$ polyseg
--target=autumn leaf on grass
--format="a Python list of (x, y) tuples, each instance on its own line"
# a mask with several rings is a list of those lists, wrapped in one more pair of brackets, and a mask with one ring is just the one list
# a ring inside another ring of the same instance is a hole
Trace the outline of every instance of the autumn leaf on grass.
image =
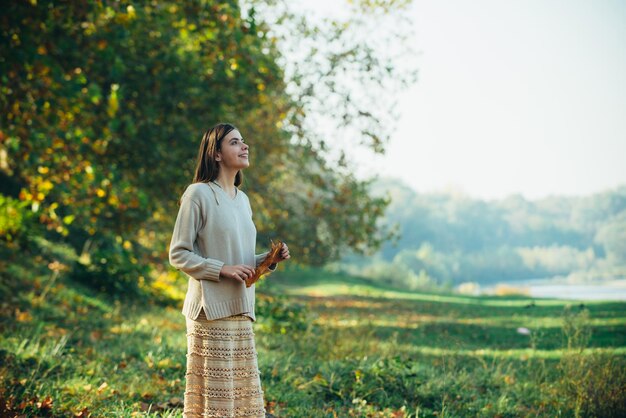
[(36, 405), (40, 410), (41, 411), (47, 411), (51, 410), (53, 404), (52, 399), (50, 396), (46, 396), (46, 398), (42, 401), (36, 403)]
[(85, 418), (90, 416), (91, 414), (87, 407), (85, 407), (80, 411), (75, 413), (74, 416), (74, 417), (79, 418)]
[(280, 253), (282, 249), (283, 245), (282, 241), (272, 242), (271, 248), (267, 255), (264, 259), (255, 270), (254, 276), (246, 279), (246, 287), (249, 287), (253, 284), (259, 280), (262, 275), (267, 274), (271, 272), (270, 267), (273, 264), (275, 264), (282, 260)]
[(15, 316), (17, 321), (20, 322), (28, 322), (32, 321), (33, 317), (29, 311), (22, 311), (18, 308), (16, 309), (15, 310)]
[(176, 397), (172, 397), (168, 402), (169, 407), (183, 407), (184, 403), (182, 398)]
[(99, 394), (103, 392), (108, 386), (108, 384), (107, 382), (103, 382), (99, 387), (97, 390), (98, 395)]

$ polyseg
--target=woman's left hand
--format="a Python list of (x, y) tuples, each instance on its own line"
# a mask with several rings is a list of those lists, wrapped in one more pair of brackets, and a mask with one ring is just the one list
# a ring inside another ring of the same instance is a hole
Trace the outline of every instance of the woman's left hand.
[(280, 255), (282, 259), (281, 262), (290, 258), (290, 255), (288, 247), (286, 243), (283, 243)]

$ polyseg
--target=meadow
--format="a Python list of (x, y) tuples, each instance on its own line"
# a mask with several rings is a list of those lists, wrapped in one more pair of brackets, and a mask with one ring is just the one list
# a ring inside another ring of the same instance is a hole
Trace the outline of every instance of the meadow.
[[(319, 270), (292, 269), (275, 273), (261, 283), (258, 289), (256, 339), (268, 413), (282, 417), (626, 417), (626, 303), (566, 301), (515, 296), (462, 296), (449, 293), (411, 292), (385, 286), (360, 278)], [(153, 302), (116, 302), (53, 273), (4, 285), (11, 295), (2, 302), (0, 353), (0, 392), (2, 416), (95, 417), (182, 417), (186, 345), (184, 317), (179, 313), (184, 282), (177, 279), (153, 288)], [(25, 272), (13, 271), (13, 275), (25, 277)]]

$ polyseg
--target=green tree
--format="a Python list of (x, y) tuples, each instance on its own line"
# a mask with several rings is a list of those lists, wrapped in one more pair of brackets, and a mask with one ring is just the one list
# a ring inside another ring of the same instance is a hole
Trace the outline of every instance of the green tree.
[[(300, 262), (319, 263), (338, 258), (346, 247), (361, 251), (377, 247), (388, 234), (377, 223), (388, 201), (368, 195), (367, 181), (356, 180), (346, 162), (331, 158), (324, 141), (316, 141), (306, 122), (314, 113), (308, 106), (303, 82), (295, 92), (288, 87), (305, 76), (295, 70), (286, 75), (280, 48), (279, 25), (288, 28), (300, 21), (290, 12), (280, 12), (287, 2), (251, 3), (243, 14), (238, 2), (194, 1), (123, 1), (115, 3), (71, 1), (10, 2), (0, 18), (0, 109), (0, 168), (3, 215), (29, 212), (34, 223), (44, 227), (47, 238), (69, 242), (82, 257), (76, 271), (100, 287), (129, 291), (152, 262), (163, 263), (179, 196), (190, 179), (201, 133), (216, 121), (233, 121), (252, 145), (253, 166), (244, 185), (254, 204), (261, 246), (274, 236), (293, 243)], [(367, 50), (367, 45), (342, 37), (340, 41), (352, 54), (326, 54), (339, 69), (342, 62), (360, 62), (359, 50)], [(352, 73), (378, 80), (389, 74), (389, 63), (376, 62), (369, 57)], [(347, 107), (343, 115), (357, 115), (374, 129), (379, 118), (361, 108)], [(291, 34), (294, 38), (325, 42), (319, 29), (308, 27)], [(337, 72), (322, 72), (319, 65), (308, 68), (323, 84), (337, 77)], [(24, 222), (10, 224), (12, 234), (3, 233), (5, 245), (26, 230)], [(369, 144), (379, 150), (384, 142), (379, 134), (372, 136), (362, 130), (360, 138), (378, 138)], [(262, 18), (255, 8), (272, 7)], [(334, 89), (329, 95), (340, 99), (342, 92)]]

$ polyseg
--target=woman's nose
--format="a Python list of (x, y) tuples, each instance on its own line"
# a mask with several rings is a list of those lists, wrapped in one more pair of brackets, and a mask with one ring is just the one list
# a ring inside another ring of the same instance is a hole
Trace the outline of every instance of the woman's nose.
[(249, 148), (248, 144), (244, 143), (242, 143), (242, 146), (243, 150), (248, 150)]

